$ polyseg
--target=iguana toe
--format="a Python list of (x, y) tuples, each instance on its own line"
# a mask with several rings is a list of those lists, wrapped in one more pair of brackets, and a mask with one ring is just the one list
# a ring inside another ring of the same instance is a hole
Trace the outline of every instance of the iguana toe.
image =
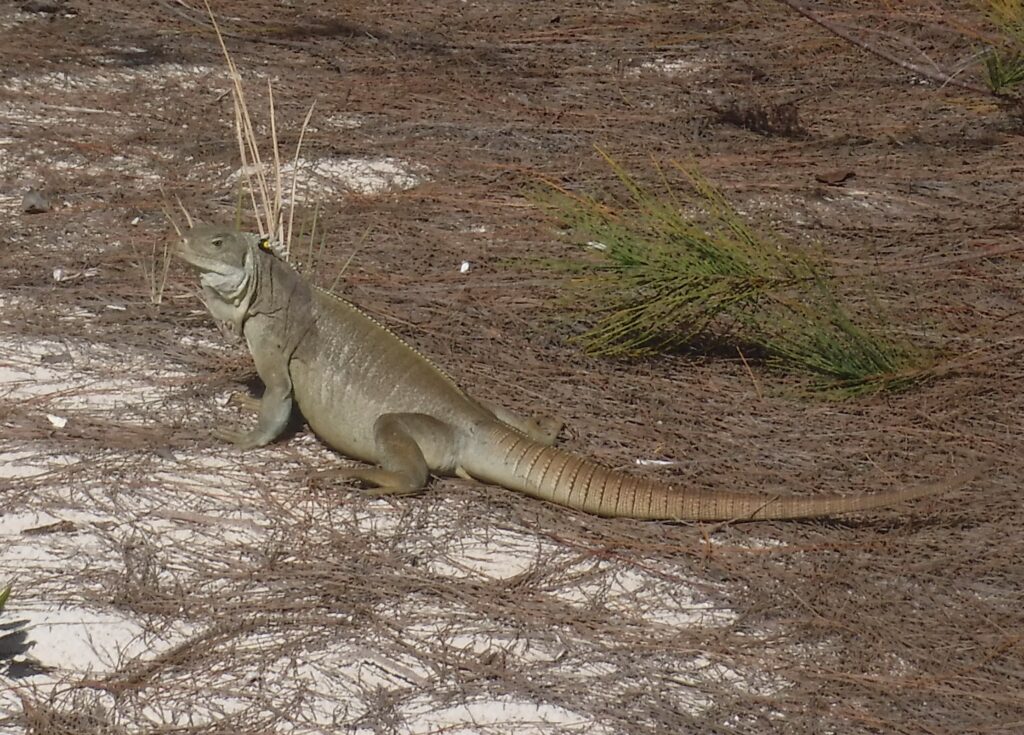
[(246, 393), (236, 392), (231, 395), (229, 402), (246, 410), (254, 411), (258, 413), (261, 407), (262, 399), (253, 396)]
[(555, 443), (565, 424), (565, 422), (553, 416), (539, 415), (530, 418), (530, 423), (533, 431), (527, 432), (536, 440), (544, 444), (551, 445)]
[(241, 449), (250, 449), (265, 445), (267, 441), (261, 441), (261, 438), (256, 431), (247, 431), (223, 428), (214, 428), (211, 433), (214, 437), (222, 441), (228, 442), (236, 446)]

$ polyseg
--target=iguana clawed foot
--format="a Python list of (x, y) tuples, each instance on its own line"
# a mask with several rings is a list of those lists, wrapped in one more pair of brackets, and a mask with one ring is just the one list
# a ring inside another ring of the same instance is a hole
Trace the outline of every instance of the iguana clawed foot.
[(236, 405), (245, 410), (249, 410), (258, 413), (260, 410), (262, 399), (251, 395), (247, 393), (236, 392), (231, 395), (228, 402), (232, 404)]
[(249, 430), (215, 427), (212, 432), (215, 437), (233, 444), (243, 449), (249, 449), (266, 445), (275, 440), (285, 428), (291, 415), (292, 403), (290, 379), (271, 382), (265, 379), (266, 387), (262, 398), (255, 398), (245, 394), (234, 394), (229, 401), (254, 409), (259, 413), (255, 429)]
[(404, 474), (379, 468), (368, 467), (366, 468), (335, 468), (311, 473), (310, 479), (333, 478), (353, 480), (363, 483), (368, 486), (364, 491), (368, 496), (405, 496), (417, 494), (425, 489), (423, 485), (416, 486), (415, 479)]
[(532, 439), (542, 444), (550, 446), (554, 444), (566, 422), (552, 416), (541, 415), (522, 416), (499, 405), (486, 401), (480, 401), (483, 406), (494, 414), (497, 419), (524, 433)]
[[(264, 445), (271, 440), (263, 441), (263, 434), (258, 427), (252, 430), (237, 429), (218, 427), (212, 430), (212, 435), (217, 439), (228, 442), (242, 449), (249, 449)], [(263, 400), (245, 393), (235, 392), (229, 398), (227, 403), (236, 405), (244, 409), (260, 413)]]
[(529, 429), (526, 433), (536, 441), (548, 445), (554, 445), (565, 424), (565, 422), (553, 416), (541, 415), (526, 418), (526, 423)]
[(249, 431), (239, 429), (215, 428), (210, 432), (216, 439), (230, 443), (241, 449), (252, 449), (269, 443), (269, 441), (263, 440), (262, 432), (258, 429)]

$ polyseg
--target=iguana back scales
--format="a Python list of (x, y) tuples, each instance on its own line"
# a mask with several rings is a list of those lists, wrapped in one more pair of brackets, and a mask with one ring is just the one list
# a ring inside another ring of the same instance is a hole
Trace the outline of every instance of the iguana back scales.
[(200, 226), (187, 231), (178, 242), (177, 254), (199, 270), (204, 299), (213, 317), (230, 323), (245, 338), (265, 388), (254, 430), (220, 429), (214, 434), (247, 449), (276, 440), (288, 424), (294, 400), (313, 431), (335, 450), (377, 466), (339, 469), (336, 474), (375, 485), (380, 493), (414, 493), (424, 488), (431, 473), (466, 477), (520, 491), (545, 500), (598, 515), (663, 520), (743, 520), (807, 518), (876, 508), (946, 490), (957, 482), (857, 496), (824, 495), (805, 497), (684, 489), (614, 470), (552, 446), (558, 430), (542, 420), (524, 418), (470, 398), (452, 379), (398, 337), (344, 299), (309, 284), (291, 266), (274, 255), (259, 236), (220, 226)]

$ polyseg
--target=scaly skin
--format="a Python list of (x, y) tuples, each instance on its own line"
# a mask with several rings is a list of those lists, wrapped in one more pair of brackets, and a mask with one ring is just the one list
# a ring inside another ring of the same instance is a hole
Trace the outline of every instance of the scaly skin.
[(872, 509), (944, 491), (967, 481), (962, 478), (937, 486), (916, 487), (862, 496), (785, 497), (680, 488), (612, 470), (552, 446), (558, 429), (550, 419), (526, 418), (472, 399), (427, 359), (349, 302), (309, 284), (290, 266), (264, 248), (258, 236), (219, 226), (204, 226), (189, 230), (178, 244), (177, 253), (200, 271), (205, 302), (215, 318), (231, 323), (246, 340), (266, 390), (258, 405), (258, 425), (250, 431), (219, 429), (214, 433), (246, 449), (276, 440), (288, 422), (294, 400), (315, 433), (337, 451), (377, 466), (331, 471), (376, 486), (381, 493), (415, 493), (424, 488), (431, 473), (473, 478), (596, 515), (644, 519), (726, 521), (805, 518)]

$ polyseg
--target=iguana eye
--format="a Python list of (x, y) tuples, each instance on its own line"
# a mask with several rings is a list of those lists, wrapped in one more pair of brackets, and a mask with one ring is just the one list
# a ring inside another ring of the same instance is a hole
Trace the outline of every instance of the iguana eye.
[(270, 242), (270, 238), (264, 237), (258, 241), (258, 247), (262, 250), (266, 252), (273, 253)]
[(223, 242), (223, 238), (218, 237), (212, 238), (210, 242), (212, 246), (218, 248), (222, 246)]

